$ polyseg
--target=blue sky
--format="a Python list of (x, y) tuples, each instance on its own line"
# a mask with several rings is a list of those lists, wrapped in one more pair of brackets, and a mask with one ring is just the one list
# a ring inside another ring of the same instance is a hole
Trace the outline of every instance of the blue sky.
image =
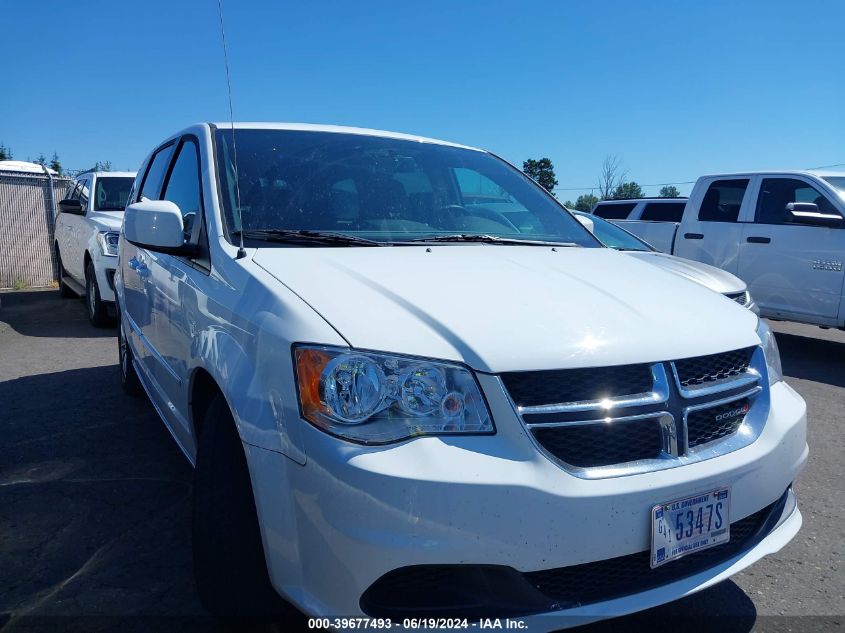
[[(358, 0), (354, 2), (223, 0), (230, 54), (236, 119), (314, 122), (364, 126), (427, 135), (491, 149), (519, 166), (524, 158), (550, 156), (562, 187), (593, 187), (605, 154), (617, 154), (633, 179), (644, 184), (691, 180), (707, 172), (780, 167), (796, 168), (845, 163), (845, 2), (717, 1), (712, 2), (440, 1)], [(196, 121), (229, 119), (216, 0), (29, 2), (0, 0), (5, 63), (0, 94), (0, 139), (20, 160), (57, 151), (65, 167), (83, 168), (98, 160), (110, 160), (116, 169), (135, 168), (153, 146), (166, 135)], [(559, 198), (573, 198), (580, 192), (560, 191)]]

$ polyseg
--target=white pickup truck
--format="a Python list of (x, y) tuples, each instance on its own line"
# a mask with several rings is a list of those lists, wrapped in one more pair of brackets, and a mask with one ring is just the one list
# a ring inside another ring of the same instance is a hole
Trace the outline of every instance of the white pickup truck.
[(59, 286), (62, 297), (85, 296), (88, 318), (96, 328), (110, 324), (114, 309), (114, 295), (113, 278), (117, 263), (117, 251), (119, 232), (127, 199), (135, 178), (135, 172), (98, 172), (93, 171), (80, 174), (69, 188), (64, 199), (60, 201), (55, 223), (54, 247), (59, 273)]
[(698, 178), (679, 223), (623, 219), (613, 221), (664, 252), (717, 266), (734, 274), (745, 281), (763, 316), (830, 327), (845, 327), (845, 301), (843, 297), (845, 246), (845, 172), (813, 171), (781, 171), (710, 175)]

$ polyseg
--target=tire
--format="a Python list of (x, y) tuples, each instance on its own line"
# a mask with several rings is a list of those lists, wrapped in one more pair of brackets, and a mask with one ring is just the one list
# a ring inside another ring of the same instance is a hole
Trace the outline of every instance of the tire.
[(77, 296), (64, 282), (65, 272), (58, 245), (57, 243), (55, 250), (59, 277), (58, 281), (61, 298), (73, 298)]
[(140, 381), (133, 364), (133, 355), (125, 336), (124, 326), (119, 311), (117, 312), (118, 327), (118, 333), (119, 365), (122, 386), (124, 391), (129, 395), (135, 397), (141, 396), (143, 392)]
[(267, 569), (245, 453), (230, 410), (222, 396), (217, 395), (208, 406), (199, 438), (195, 472), (193, 512), (193, 553), (195, 581), (201, 602), (213, 615), (223, 618), (277, 618), (290, 615), (291, 609), (272, 587)]
[(86, 289), (85, 300), (88, 317), (92, 325), (99, 328), (105, 327), (111, 323), (107, 307), (101, 299), (93, 263), (89, 261), (85, 270)]

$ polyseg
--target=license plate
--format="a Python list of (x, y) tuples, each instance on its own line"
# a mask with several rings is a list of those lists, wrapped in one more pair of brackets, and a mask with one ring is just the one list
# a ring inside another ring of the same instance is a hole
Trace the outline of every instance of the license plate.
[(730, 503), (730, 488), (721, 488), (652, 507), (652, 532), (651, 567), (655, 568), (688, 554), (706, 549), (730, 541), (729, 507)]

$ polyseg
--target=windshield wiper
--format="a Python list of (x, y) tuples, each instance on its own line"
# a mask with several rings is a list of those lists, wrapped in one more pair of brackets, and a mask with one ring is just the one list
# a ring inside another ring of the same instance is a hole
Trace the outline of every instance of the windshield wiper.
[[(342, 233), (306, 230), (260, 229), (249, 229), (242, 232), (245, 238), (276, 242), (308, 242), (341, 245), (384, 246), (389, 244)], [(241, 231), (234, 231), (235, 236)]]
[(420, 238), (416, 238), (409, 240), (404, 240), (403, 243), (447, 242), (459, 242), (482, 243), (506, 245), (556, 246), (573, 247), (578, 247), (577, 243), (539, 240), (529, 240), (525, 239), (504, 237), (485, 234), (451, 234), (447, 235), (443, 235)]

